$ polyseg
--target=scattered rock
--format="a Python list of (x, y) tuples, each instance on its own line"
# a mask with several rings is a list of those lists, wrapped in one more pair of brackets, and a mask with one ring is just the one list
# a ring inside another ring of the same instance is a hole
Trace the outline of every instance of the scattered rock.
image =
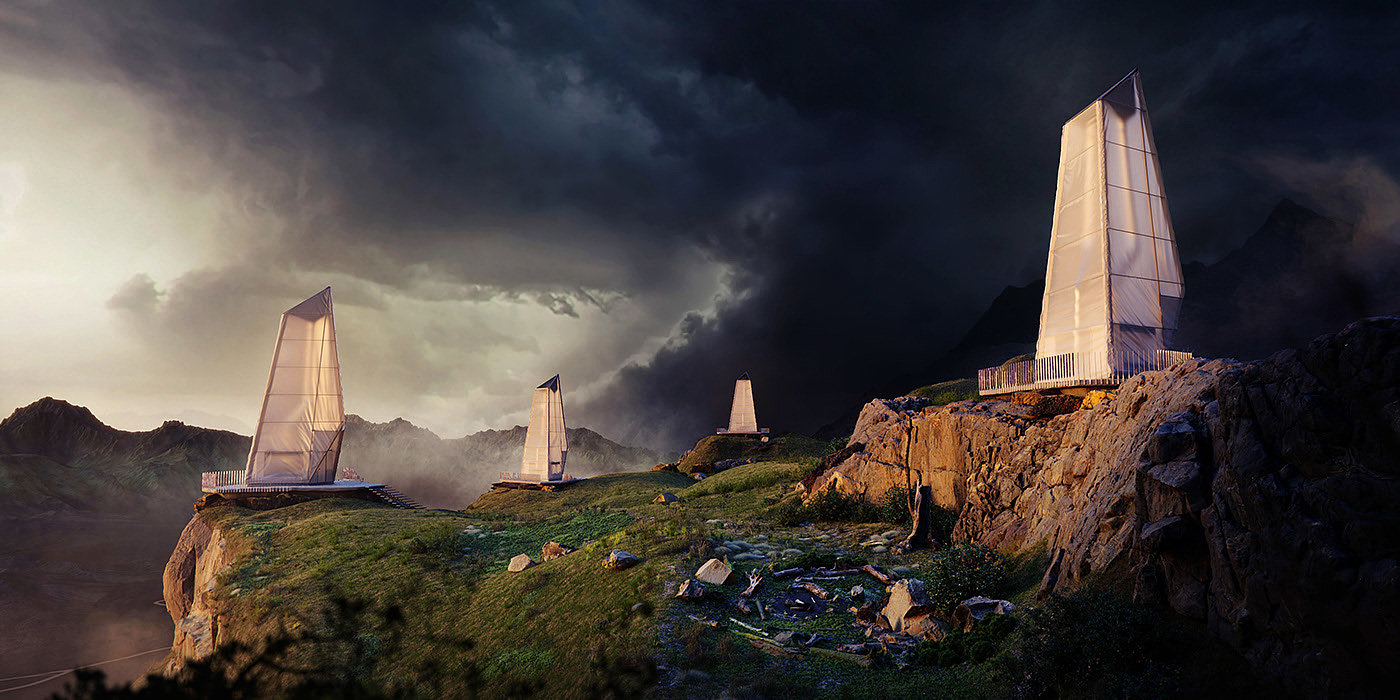
[(561, 557), (574, 551), (576, 551), (557, 542), (552, 541), (544, 544), (541, 551), (542, 561), (550, 561)]
[(875, 554), (881, 554), (885, 553), (889, 551), (889, 547), (882, 545), (872, 547), (870, 551)]
[(706, 583), (710, 583), (716, 585), (722, 585), (726, 583), (732, 574), (732, 568), (718, 559), (712, 558), (703, 564), (695, 573), (695, 578)]
[(535, 565), (535, 563), (528, 554), (522, 554), (516, 556), (511, 559), (508, 567), (508, 571), (513, 572), (520, 572)]
[[(794, 638), (797, 634), (796, 632), (789, 630), (777, 633), (774, 637), (774, 641), (781, 644), (786, 644), (793, 643)], [(799, 639), (797, 643), (801, 643)]]
[(632, 554), (620, 549), (613, 549), (603, 562), (603, 566), (611, 570), (618, 571), (629, 568), (640, 562), (639, 558)]
[(662, 492), (657, 495), (657, 497), (651, 502), (659, 504), (669, 504), (677, 502), (679, 499), (675, 494), (668, 492)]
[(700, 582), (694, 579), (687, 579), (681, 586), (675, 597), (683, 600), (696, 601), (702, 600), (705, 596), (705, 588)]

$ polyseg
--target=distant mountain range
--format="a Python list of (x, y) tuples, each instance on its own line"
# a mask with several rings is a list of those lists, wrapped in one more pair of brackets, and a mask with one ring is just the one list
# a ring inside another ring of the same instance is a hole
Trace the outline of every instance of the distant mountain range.
[[(203, 428), (170, 421), (151, 431), (127, 432), (103, 424), (90, 410), (51, 397), (18, 409), (0, 423), (0, 511), (7, 515), (52, 511), (140, 511), (175, 508), (183, 510), (199, 495), (200, 472), (244, 468), (251, 438), (226, 431)], [(465, 507), (504, 471), (518, 471), (526, 428), (481, 432), (461, 438), (445, 440), (400, 418), (380, 425), (349, 415), (342, 464), (353, 467), (366, 479), (386, 481), (423, 503), (437, 507)], [(569, 472), (581, 476), (649, 468), (663, 459), (656, 451), (619, 445), (585, 428), (570, 428)]]
[[(1320, 215), (1285, 198), (1273, 209), (1263, 225), (1239, 247), (1211, 266), (1195, 262), (1184, 265), (1185, 298), (1174, 347), (1208, 357), (1260, 358), (1284, 348), (1299, 347), (1360, 317), (1400, 313), (1400, 245), (1381, 237), (1367, 235), (1349, 223)], [(953, 349), (936, 363), (943, 379), (966, 375), (1035, 349), (1044, 279), (1005, 288)]]

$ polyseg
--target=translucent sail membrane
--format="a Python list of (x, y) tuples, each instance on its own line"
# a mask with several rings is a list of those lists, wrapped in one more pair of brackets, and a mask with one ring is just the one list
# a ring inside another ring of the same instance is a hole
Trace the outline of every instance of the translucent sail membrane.
[[(1062, 129), (1058, 181), (1036, 358), (1044, 359), (1106, 347), (1108, 334), (1108, 286), (1104, 231), (1102, 109), (1097, 101), (1067, 122)], [(1106, 369), (1081, 362), (1080, 372), (1094, 372)]]
[(253, 485), (298, 484), (323, 484), (335, 481), (344, 425), (344, 415), (330, 287), (283, 313), (263, 404), (246, 467), (246, 484)]
[(1105, 175), (1107, 239), (1109, 255), (1111, 314), (1110, 349), (1115, 358), (1153, 356), (1165, 348), (1175, 330), (1183, 292), (1182, 275), (1147, 109), (1138, 76), (1135, 71), (1099, 99), (1104, 116)]
[(1132, 363), (1149, 362), (1160, 355), (1176, 326), (1183, 291), (1181, 271), (1161, 181), (1160, 169), (1138, 75), (1135, 71), (1063, 126), (1061, 156), (1045, 289), (1036, 357), (1062, 378), (1105, 376)]
[(751, 382), (748, 374), (744, 373), (736, 381), (728, 428), (726, 432), (731, 433), (759, 433), (755, 410)]
[(557, 481), (563, 478), (568, 449), (564, 414), (559, 375), (555, 376), (534, 390), (520, 477), (527, 480)]

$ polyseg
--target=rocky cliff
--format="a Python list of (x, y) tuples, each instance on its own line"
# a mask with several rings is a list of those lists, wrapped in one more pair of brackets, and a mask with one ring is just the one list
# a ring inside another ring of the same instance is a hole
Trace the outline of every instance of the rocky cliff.
[(865, 448), (821, 475), (810, 492), (832, 487), (873, 501), (907, 479), (932, 486), (937, 502), (960, 513), (956, 535), (1017, 551), (1045, 543), (1051, 558), (1041, 587), (1056, 592), (1093, 580), (1129, 587), (1139, 601), (1167, 606), (1232, 644), (1265, 676), (1307, 694), (1349, 695), (1379, 684), (1400, 639), (1400, 317), (1366, 319), (1298, 348), (1255, 362), (1193, 360), (1170, 370), (1139, 375), (1123, 385), (1115, 398), (1086, 411), (1035, 419), (1031, 407), (1004, 401), (963, 402), (933, 409), (920, 400), (875, 400), (864, 408), (851, 441)]
[(216, 586), (219, 574), (228, 568), (234, 559), (224, 535), (216, 530), (207, 520), (195, 515), (183, 530), (163, 573), (163, 598), (175, 627), (171, 655), (167, 660), (166, 673), (172, 673), (180, 668), (186, 660), (203, 658), (215, 650), (221, 638), (217, 615), (209, 598)]

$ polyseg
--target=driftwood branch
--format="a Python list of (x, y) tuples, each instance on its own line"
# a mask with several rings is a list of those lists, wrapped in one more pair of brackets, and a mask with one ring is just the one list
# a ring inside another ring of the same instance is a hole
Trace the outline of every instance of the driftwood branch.
[(886, 586), (893, 585), (899, 578), (888, 575), (874, 567), (873, 565), (868, 564), (860, 568), (861, 570), (873, 577)]
[(746, 598), (751, 596), (761, 584), (764, 578), (756, 571), (748, 572), (749, 583), (748, 587), (744, 589), (741, 594), (741, 598)]

